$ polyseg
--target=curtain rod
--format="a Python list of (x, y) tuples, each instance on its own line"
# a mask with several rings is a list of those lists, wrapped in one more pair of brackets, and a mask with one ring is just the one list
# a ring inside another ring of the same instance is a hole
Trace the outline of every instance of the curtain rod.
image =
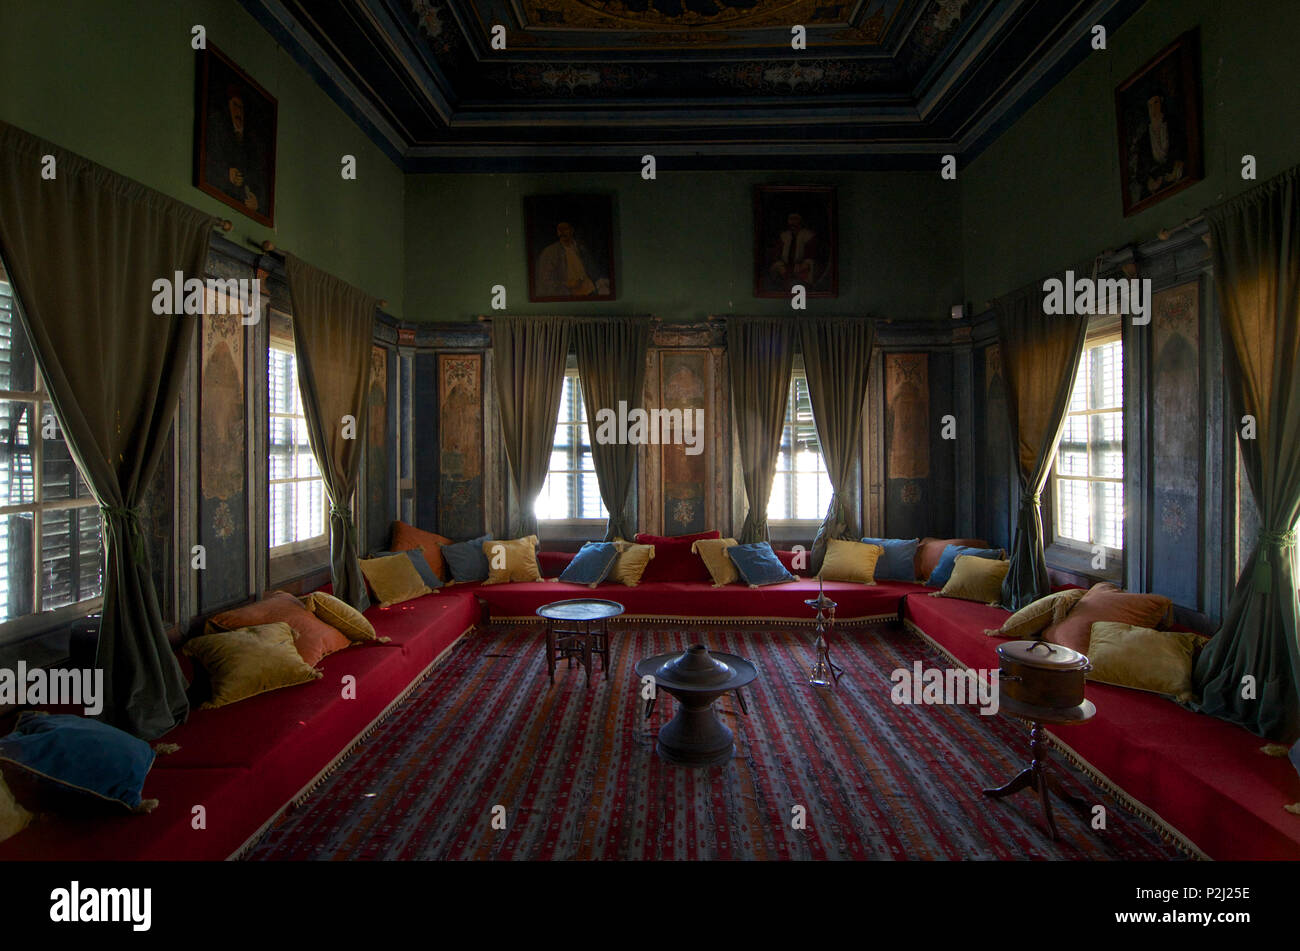
[(1206, 220), (1204, 213), (1188, 218), (1179, 224), (1171, 228), (1162, 229), (1156, 234), (1159, 240), (1167, 240), (1173, 234), (1177, 232), (1194, 226)]
[[(247, 238), (247, 243), (265, 254), (270, 255), (284, 262), (284, 252), (277, 249), (276, 245), (271, 240), (256, 241), (251, 238)], [(381, 310), (385, 310), (389, 302), (385, 299), (377, 299), (378, 307)]]

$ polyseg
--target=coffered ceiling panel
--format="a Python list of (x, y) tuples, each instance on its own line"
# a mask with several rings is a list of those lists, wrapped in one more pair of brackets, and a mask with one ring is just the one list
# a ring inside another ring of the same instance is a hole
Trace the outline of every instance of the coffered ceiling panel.
[[(407, 170), (620, 167), (652, 150), (665, 167), (933, 168), (942, 154), (970, 158), (1086, 54), (1093, 24), (1116, 28), (1143, 0), (488, 0), (240, 0), (380, 146)], [(802, 27), (807, 49), (791, 48), (796, 27)]]

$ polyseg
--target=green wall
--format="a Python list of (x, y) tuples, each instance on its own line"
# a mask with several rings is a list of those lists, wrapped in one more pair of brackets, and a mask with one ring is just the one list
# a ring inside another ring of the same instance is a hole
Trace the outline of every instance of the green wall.
[[(1241, 179), (1241, 155), (1252, 154), (1258, 159), (1257, 181), (1263, 181), (1300, 161), (1300, 58), (1295, 47), (1300, 34), (1300, 3), (1295, 0), (1253, 0), (1249, 3), (1229, 3), (1222, 0), (1151, 0), (1110, 37), (1107, 51), (1095, 51), (960, 174), (966, 296), (979, 312), (989, 299), (1106, 250), (1156, 238), (1158, 233), (1255, 184)], [(1200, 25), (1206, 179), (1128, 219), (1122, 214), (1114, 89), (1180, 33)]]
[[(4, 0), (0, 5), (0, 118), (183, 201), (235, 222), (229, 238), (244, 246), (246, 238), (266, 239), (388, 302), (389, 313), (402, 314), (403, 272), (402, 254), (403, 174), (234, 0), (137, 0), (118, 4), (103, 0)], [(279, 100), (275, 229), (269, 229), (199, 191), (192, 184), (196, 53), (190, 48), (191, 26), (206, 25), (209, 39)], [(344, 182), (338, 171), (344, 153), (357, 156), (358, 180)]]
[[(627, 173), (577, 174), (416, 175), (408, 178), (406, 193), (406, 318), (421, 321), (459, 321), (490, 312), (490, 288), (497, 283), (507, 286), (507, 313), (647, 313), (669, 321), (699, 320), (711, 314), (790, 313), (788, 301), (753, 297), (753, 185), (758, 184), (834, 184), (838, 187), (839, 297), (808, 300), (808, 313), (866, 314), (897, 319), (948, 318), (951, 306), (961, 300), (959, 202), (956, 183), (942, 180), (937, 172), (814, 173), (660, 172), (656, 181), (641, 180), (639, 163), (631, 159)], [(615, 200), (617, 301), (602, 303), (529, 304), (528, 300), (523, 204), (525, 194), (611, 193)]]

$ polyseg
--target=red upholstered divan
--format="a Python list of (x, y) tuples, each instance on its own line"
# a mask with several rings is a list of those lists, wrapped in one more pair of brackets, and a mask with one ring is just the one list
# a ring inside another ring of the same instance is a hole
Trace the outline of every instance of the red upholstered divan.
[[(553, 580), (492, 585), (466, 585), (486, 604), (494, 621), (532, 619), (538, 607), (558, 599), (595, 598), (617, 601), (625, 606), (625, 617), (677, 620), (739, 619), (812, 622), (815, 612), (803, 602), (818, 596), (818, 581), (809, 578), (797, 581), (755, 588), (739, 584), (716, 587), (704, 582), (657, 582), (628, 586), (613, 582), (592, 587)], [(909, 593), (930, 590), (911, 582), (881, 581), (873, 585), (845, 582), (825, 582), (825, 594), (837, 603), (836, 618), (840, 621), (891, 620), (899, 617), (900, 599)]]
[[(481, 617), (481, 609), (471, 592), (452, 589), (385, 609), (374, 606), (365, 612), (380, 636), (392, 638), (389, 644), (354, 646), (323, 658), (321, 680), (277, 690), (213, 710), (193, 710), (188, 720), (160, 740), (181, 745), (177, 752), (158, 755), (144, 786), (144, 797), (159, 799), (159, 807), (148, 815), (42, 819), (0, 845), (0, 860), (222, 860), (235, 854), (286, 806), (315, 783), (426, 670)], [(342, 699), (344, 676), (355, 676), (355, 699)], [(203, 805), (206, 829), (193, 829), (193, 807)]]
[[(1300, 859), (1300, 816), (1285, 811), (1282, 805), (1300, 801), (1300, 777), (1287, 759), (1267, 756), (1259, 751), (1265, 742), (1239, 726), (1185, 709), (1174, 702), (1151, 693), (1089, 682), (1085, 692), (1098, 708), (1095, 718), (1083, 724), (1049, 727), (1050, 731), (1070, 753), (1213, 859)], [(983, 634), (984, 628), (998, 629), (1010, 613), (1000, 608), (951, 599), (915, 595), (905, 598), (903, 621), (921, 632), (958, 661), (971, 668), (998, 669), (996, 647), (1005, 640)]]
[[(470, 587), (486, 606), (493, 621), (534, 620), (536, 609), (550, 602), (564, 599), (593, 598), (612, 600), (624, 605), (624, 618), (700, 621), (740, 618), (779, 623), (792, 621), (812, 623), (814, 611), (803, 602), (818, 597), (818, 581), (801, 576), (798, 581), (753, 588), (739, 582), (715, 588), (710, 582), (688, 581), (645, 582), (631, 587), (618, 583), (602, 583), (594, 588), (556, 580), (575, 555), (563, 552), (541, 552), (538, 565), (546, 581), (492, 585), (454, 585), (450, 590)], [(917, 583), (881, 580), (872, 586), (849, 582), (825, 582), (825, 594), (837, 603), (836, 616), (837, 621), (885, 621), (899, 619), (901, 598), (910, 593), (931, 590)], [(777, 552), (790, 570), (793, 552)]]

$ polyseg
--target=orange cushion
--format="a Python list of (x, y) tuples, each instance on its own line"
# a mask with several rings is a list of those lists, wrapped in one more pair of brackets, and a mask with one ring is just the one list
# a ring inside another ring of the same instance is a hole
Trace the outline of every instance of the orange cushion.
[(928, 537), (922, 539), (918, 545), (915, 557), (916, 578), (923, 582), (931, 576), (940, 559), (945, 548), (950, 545), (987, 549), (991, 547), (988, 542), (982, 539), (962, 538), (953, 538), (943, 539)]
[(441, 552), (441, 546), (453, 544), (453, 540), (435, 533), (424, 531), (401, 521), (394, 521), (391, 526), (390, 551), (396, 552), (422, 549), (425, 558), (434, 574), (445, 583), (449, 576), (445, 560)]
[(221, 613), (208, 620), (204, 633), (236, 630), (276, 622), (286, 622), (293, 630), (295, 647), (305, 663), (314, 667), (325, 656), (348, 647), (351, 642), (340, 632), (315, 616), (294, 596), (284, 591), (277, 591), (252, 604)]
[(1118, 622), (1144, 628), (1162, 627), (1168, 622), (1172, 609), (1171, 599), (1160, 595), (1126, 592), (1108, 582), (1100, 582), (1092, 587), (1069, 611), (1062, 620), (1047, 627), (1041, 636), (1045, 640), (1071, 648), (1085, 654), (1089, 651), (1092, 624), (1098, 622)]

